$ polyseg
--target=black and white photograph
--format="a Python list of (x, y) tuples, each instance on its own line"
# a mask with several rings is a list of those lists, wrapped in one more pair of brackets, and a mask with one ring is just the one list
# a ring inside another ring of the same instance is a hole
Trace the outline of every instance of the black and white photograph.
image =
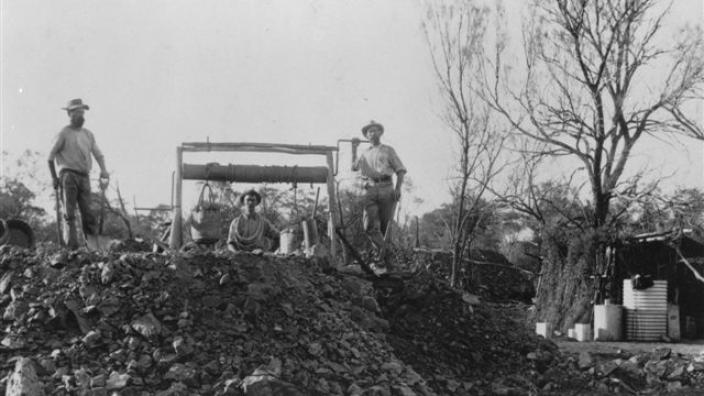
[(704, 0), (0, 0), (0, 392), (13, 396), (56, 395), (371, 396), (704, 395)]

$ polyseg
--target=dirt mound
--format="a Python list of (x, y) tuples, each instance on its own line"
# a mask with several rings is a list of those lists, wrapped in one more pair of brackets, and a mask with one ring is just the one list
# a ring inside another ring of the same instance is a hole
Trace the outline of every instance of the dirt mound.
[[(499, 253), (486, 250), (473, 250), (470, 258), (464, 264), (460, 271), (460, 282), (465, 290), (478, 295), (487, 300), (496, 302), (519, 301), (529, 303), (535, 295), (535, 290), (533, 284), (533, 274), (511, 263)], [(448, 280), (451, 272), (452, 256), (450, 252), (440, 251), (427, 251), (417, 250), (414, 258), (417, 267), (421, 267)]]
[(4, 310), (3, 319), (8, 325), (0, 353), (5, 361), (17, 355), (34, 359), (39, 378), (47, 389), (55, 389), (61, 394), (118, 390), (123, 393), (181, 391), (185, 394), (239, 394), (246, 378), (259, 368), (301, 394), (350, 394), (380, 387), (431, 394), (418, 374), (396, 359), (381, 331), (389, 325), (372, 311), (361, 308), (361, 303), (373, 310), (375, 305), (363, 298), (361, 284), (323, 273), (327, 263), (322, 261), (211, 253), (164, 255), (137, 253), (99, 255), (85, 252), (48, 254), (6, 249), (0, 264), (3, 272), (0, 288)]
[(498, 389), (519, 394), (523, 391), (534, 390), (550, 381), (541, 376), (542, 372), (557, 361), (557, 349), (555, 345), (524, 330), (525, 325), (508, 316), (501, 305), (480, 303), (476, 296), (457, 293), (449, 288), (445, 282), (427, 274), (419, 274), (406, 282), (404, 291), (395, 293), (391, 298), (380, 297), (383, 313), (390, 323), (389, 341), (401, 359), (412, 366), (428, 380), (433, 389), (449, 394), (473, 394), (481, 389)]
[(337, 272), (324, 259), (282, 258), (223, 252), (196, 252), (172, 254), (67, 252), (49, 248), (33, 251), (0, 247), (0, 305), (6, 326), (0, 356), (9, 375), (4, 383), (11, 390), (34, 372), (33, 382), (50, 394), (104, 394), (115, 391), (124, 394), (184, 395), (189, 394), (397, 395), (480, 394), (491, 392), (526, 392), (552, 383), (543, 375), (555, 366), (555, 347), (530, 335), (521, 326), (499, 315), (500, 309), (473, 301), (470, 297), (453, 292), (444, 283), (427, 274), (374, 281)]

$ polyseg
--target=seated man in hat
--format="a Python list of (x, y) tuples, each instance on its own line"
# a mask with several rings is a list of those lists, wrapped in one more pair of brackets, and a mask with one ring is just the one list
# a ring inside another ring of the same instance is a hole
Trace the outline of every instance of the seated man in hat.
[[(352, 171), (360, 171), (364, 183), (363, 185), (365, 192), (362, 198), (364, 230), (368, 238), (378, 251), (386, 266), (385, 271), (390, 269), (389, 251), (386, 240), (389, 223), (393, 218), (397, 203), (400, 198), (405, 175), (407, 171), (394, 149), (390, 146), (381, 143), (381, 137), (385, 131), (382, 124), (372, 121), (362, 128), (362, 133), (370, 141), (370, 146), (358, 156), (356, 151), (361, 140), (354, 138), (352, 144)], [(393, 182), (393, 175), (396, 175), (396, 183)]]
[(272, 251), (278, 246), (279, 236), (279, 232), (262, 216), (255, 211), (256, 206), (261, 202), (261, 195), (254, 190), (248, 190), (240, 196), (240, 204), (245, 206), (242, 214), (234, 219), (230, 225), (227, 242), (229, 250), (234, 252), (241, 251), (253, 251), (257, 250), (268, 251)]

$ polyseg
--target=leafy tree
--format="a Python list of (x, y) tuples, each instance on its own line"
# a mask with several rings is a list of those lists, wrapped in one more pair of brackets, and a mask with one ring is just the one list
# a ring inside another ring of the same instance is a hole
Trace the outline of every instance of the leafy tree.
[(16, 179), (10, 179), (5, 177), (0, 180), (0, 218), (9, 219), (15, 218), (30, 222), (40, 221), (46, 213), (44, 209), (33, 204), (36, 196), (24, 183)]
[[(55, 233), (51, 223), (48, 223), (46, 210), (36, 203), (39, 199), (38, 194), (45, 193), (49, 185), (39, 183), (40, 178), (39, 163), (39, 153), (34, 151), (26, 150), (16, 160), (12, 161), (12, 172), (7, 172), (0, 180), (0, 218), (7, 219), (17, 219), (27, 222), (31, 227), (35, 235), (35, 240), (40, 241), (54, 238)], [(8, 153), (4, 151), (3, 156), (8, 157)]]
[(674, 229), (694, 227), (704, 229), (704, 192), (696, 188), (680, 188), (669, 194), (664, 194), (658, 188), (650, 191), (636, 202), (623, 202), (617, 201), (615, 206), (624, 208), (621, 223), (622, 233), (628, 235), (651, 232), (668, 231)]
[[(495, 250), (498, 246), (499, 238), (499, 227), (500, 219), (497, 209), (496, 203), (480, 200), (471, 209), (467, 216), (465, 235), (473, 239), (466, 247), (472, 246)], [(421, 219), (422, 234), (421, 239), (422, 245), (432, 249), (451, 250), (453, 241), (451, 235), (451, 224), (449, 220), (457, 210), (458, 200), (454, 199), (452, 203), (443, 205), (439, 208), (423, 215)]]

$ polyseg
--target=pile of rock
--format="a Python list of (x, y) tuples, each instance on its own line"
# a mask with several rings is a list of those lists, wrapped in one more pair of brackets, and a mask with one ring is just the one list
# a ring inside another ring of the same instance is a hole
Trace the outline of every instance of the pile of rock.
[(496, 305), (480, 302), (476, 295), (454, 292), (445, 282), (425, 271), (402, 278), (389, 277), (373, 280), (336, 271), (323, 258), (279, 257), (199, 251), (165, 254), (115, 251), (104, 254), (47, 249), (27, 250), (2, 248), (0, 258), (0, 300), (5, 330), (0, 343), (0, 363), (7, 374), (3, 383), (9, 394), (81, 394), (162, 395), (398, 395), (527, 394), (535, 391), (560, 393), (564, 379), (589, 378), (589, 371), (577, 371), (577, 363), (560, 357), (554, 345), (535, 336)]
[(571, 358), (580, 369), (589, 376), (588, 388), (608, 393), (659, 394), (704, 388), (704, 355), (684, 355), (672, 353), (671, 348), (658, 348), (650, 352), (633, 354), (622, 351), (617, 354), (594, 354), (585, 351)]
[(6, 329), (0, 354), (12, 372), (7, 378), (7, 388), (20, 395), (18, 388), (43, 390), (53, 394), (104, 394), (117, 390), (122, 394), (242, 394), (267, 394), (260, 389), (289, 388), (289, 394), (361, 394), (365, 392), (412, 394), (434, 394), (414, 370), (396, 358), (383, 333), (389, 324), (378, 316), (378, 306), (372, 297), (365, 295), (363, 282), (325, 274), (325, 261), (213, 253), (159, 255), (151, 253), (99, 254), (84, 252), (48, 254), (16, 250), (4, 252), (0, 264), (3, 274), (0, 284), (0, 295)]
[(525, 330), (525, 324), (507, 314), (500, 304), (481, 302), (476, 296), (454, 292), (441, 280), (427, 273), (417, 275), (406, 282), (404, 290), (392, 298), (380, 299), (384, 316), (390, 321), (389, 341), (404, 362), (411, 365), (426, 379), (433, 389), (441, 393), (454, 395), (487, 393), (492, 394), (524, 394), (558, 388), (565, 378), (575, 378), (569, 373), (572, 369), (568, 364), (560, 368), (561, 360), (556, 345)]
[[(468, 291), (495, 302), (520, 301), (529, 303), (535, 295), (535, 289), (533, 284), (534, 274), (514, 265), (499, 253), (485, 250), (473, 250), (464, 263), (459, 275), (463, 288)], [(430, 251), (416, 250), (414, 259), (417, 267), (422, 267), (432, 273), (449, 279), (452, 266), (452, 252), (440, 251)]]

